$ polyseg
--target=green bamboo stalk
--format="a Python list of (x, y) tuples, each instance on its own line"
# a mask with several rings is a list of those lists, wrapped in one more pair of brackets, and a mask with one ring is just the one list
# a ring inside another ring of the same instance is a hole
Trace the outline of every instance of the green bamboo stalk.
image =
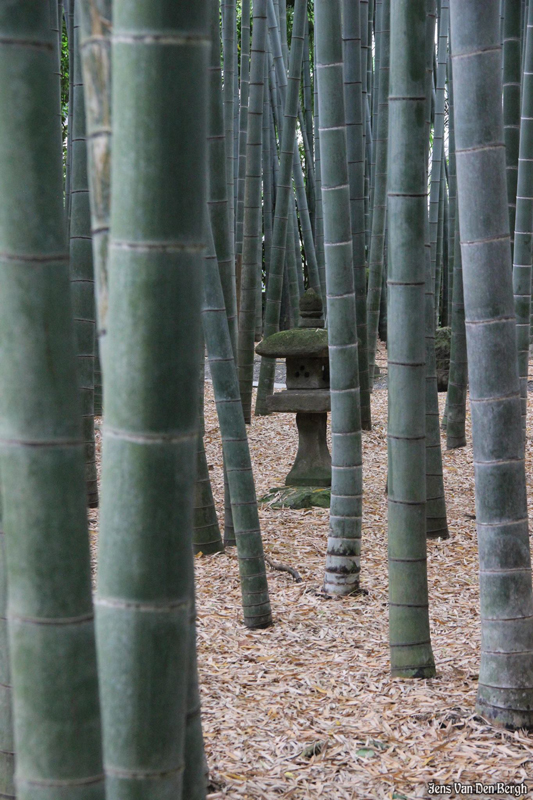
[[(237, 349), (237, 317), (235, 261), (233, 223), (230, 217), (228, 193), (224, 122), (223, 94), (221, 78), (221, 63), (220, 20), (218, 0), (211, 0), (210, 13), (211, 55), (209, 72), (210, 82), (208, 124), (208, 203), (209, 217), (214, 238), (234, 355)], [(225, 508), (224, 539), (226, 544), (234, 543), (233, 527), (227, 480), (224, 469), (224, 504)]]
[(332, 595), (349, 595), (359, 589), (362, 509), (362, 454), (360, 398), (358, 372), (358, 351), (350, 212), (343, 77), (342, 8), (340, 0), (315, 0), (316, 52), (316, 67), (319, 74), (318, 90), (326, 269), (328, 335), (331, 395), (332, 474), (330, 520), (323, 590)]
[(206, 258), (206, 278), (202, 317), (222, 441), (227, 467), (241, 584), (244, 624), (251, 628), (264, 628), (272, 624), (269, 596), (254, 481), (245, 423), (240, 398), (238, 379), (227, 328), (223, 298), (212, 248), (208, 247)]
[(188, 666), (191, 660), (192, 530), (196, 447), (198, 431), (198, 381), (201, 364), (201, 305), (206, 224), (208, 69), (211, 44), (207, 0), (185, 5), (166, 0), (115, 0), (113, 43), (113, 133), (122, 146), (113, 153), (108, 332), (104, 394), (105, 417), (100, 528), (100, 560), (97, 591), (97, 626), (108, 800), (182, 797), (186, 714), (189, 703)]
[(448, 252), (449, 256), (448, 275), (448, 287), (449, 307), (450, 311), (447, 324), (451, 324), (453, 293), (454, 269), (456, 225), (456, 162), (455, 147), (454, 114), (453, 75), (450, 57), (448, 60), (448, 107), (449, 129), (449, 220), (448, 227), (449, 235)]
[(382, 0), (375, 0), (373, 21), (374, 41), (374, 58), (372, 58), (372, 51), (370, 51), (372, 79), (371, 102), (370, 107), (372, 138), (370, 178), (370, 217), (369, 224), (371, 235), (373, 220), (373, 216), (376, 164), (376, 138), (378, 134), (379, 88), (381, 47), (382, 35), (381, 29), (382, 5)]
[(321, 165), (320, 146), (320, 137), (318, 115), (318, 74), (316, 68), (316, 25), (315, 27), (315, 42), (314, 46), (315, 58), (314, 81), (314, 120), (315, 142), (314, 152), (315, 160), (316, 211), (316, 231), (315, 235), (317, 263), (321, 288), (321, 296), (325, 298), (326, 290), (325, 263), (324, 234), (324, 225), (322, 195)]
[(247, 143), (242, 272), (241, 287), (241, 301), (239, 318), (238, 355), (239, 381), (245, 421), (249, 424), (251, 419), (256, 311), (257, 283), (260, 275), (262, 259), (262, 207), (261, 198), (262, 122), (264, 87), (266, 34), (267, 30), (266, 0), (255, 0), (253, 14), (253, 33), (251, 59), (250, 86)]
[(310, 65), (310, 51), (309, 20), (306, 12), (306, 20), (303, 63), (303, 114), (300, 118), (300, 127), (304, 144), (307, 168), (307, 189), (310, 218), (316, 249), (316, 187), (314, 171), (314, 138), (313, 115), (313, 96)]
[(80, 50), (83, 74), (87, 130), (86, 134), (90, 192), (91, 224), (96, 300), (98, 345), (94, 369), (95, 403), (95, 414), (101, 411), (102, 380), (99, 352), (105, 350), (106, 321), (108, 302), (108, 262), (112, 131), (111, 124), (111, 48), (112, 0), (80, 0)]
[(70, 225), (71, 196), (72, 148), (72, 128), (73, 106), (74, 61), (73, 41), (74, 39), (73, 31), (74, 17), (74, 0), (63, 0), (63, 4), (68, 42), (69, 66), (69, 95), (67, 125), (67, 146), (65, 170), (65, 213), (67, 224), (67, 236), (69, 231)]
[(364, 185), (365, 158), (364, 145), (364, 125), (361, 63), (361, 21), (359, 0), (343, 0), (344, 81), (348, 169), (350, 193), (351, 226), (358, 343), (359, 377), (361, 400), (361, 424), (363, 430), (371, 430), (371, 414), (367, 338), (366, 275)]
[[(305, 252), (307, 260), (309, 285), (320, 295), (321, 287), (316, 251), (313, 238), (305, 190), (305, 186), (297, 141), (295, 141), (292, 166), (297, 200)], [(287, 62), (284, 56), (284, 47), (275, 18), (272, 0), (268, 0), (267, 6), (269, 21), (269, 34), (282, 106), (285, 108), (287, 89), (287, 77), (286, 68)], [(280, 115), (280, 128), (283, 129), (283, 120)], [(297, 261), (301, 262), (299, 255)]]
[(388, 451), (389, 634), (392, 675), (396, 677), (427, 678), (436, 675), (429, 630), (425, 508), (426, 495), (425, 403), (425, 344), (420, 334), (425, 322), (425, 294), (427, 203), (426, 61), (425, 56), (426, 24), (426, 0), (391, 0), (391, 78), (389, 107), (391, 132), (388, 200), (390, 209), (389, 224), (390, 248), (388, 287), (389, 291), (388, 378), (389, 396)]
[(244, 200), (244, 188), (246, 172), (246, 146), (248, 115), (250, 71), (250, 0), (242, 0), (241, 11), (241, 55), (240, 88), (239, 131), (238, 168), (238, 184), (236, 214), (236, 227), (235, 248), (237, 257), (242, 256), (243, 240)]
[[(302, 67), (306, 12), (306, 0), (295, 0), (295, 5), (288, 82), (285, 103), (280, 154), (280, 168), (277, 188), (272, 241), (272, 253), (266, 298), (264, 335), (267, 337), (277, 332), (279, 328), (284, 269), (286, 253), (291, 247), (290, 234), (294, 235), (289, 226), (289, 217), (293, 214), (292, 191), (292, 172), (299, 89)], [(269, 414), (266, 403), (267, 396), (273, 393), (276, 360), (272, 358), (262, 357), (261, 362), (255, 411), (256, 415), (264, 415)], [(294, 319), (295, 310), (293, 307), (293, 321), (296, 326), (299, 318)]]
[(200, 554), (209, 555), (224, 550), (217, 517), (212, 490), (204, 443), (205, 429), (204, 409), (205, 391), (205, 379), (204, 372), (200, 371), (199, 380), (199, 427), (197, 441), (195, 489), (193, 527), (193, 551), (195, 555)]
[[(208, 770), (204, 747), (204, 743), (201, 719), (201, 703), (199, 689), (197, 654), (195, 646), (189, 646), (189, 661), (187, 669), (188, 682), (187, 697), (187, 707), (185, 727), (184, 759), (185, 763), (182, 794), (183, 800), (206, 800), (208, 780)], [(196, 607), (194, 591), (194, 567), (189, 558), (192, 574), (188, 581), (191, 587), (191, 604), (189, 637), (192, 644), (196, 643)], [(218, 0), (216, 2), (218, 8)]]
[(291, 310), (291, 327), (297, 327), (299, 316), (299, 309), (300, 289), (303, 293), (302, 252), (300, 242), (298, 219), (296, 204), (293, 197), (290, 204), (289, 219), (289, 227), (287, 239), (287, 245), (294, 255), (288, 262), (288, 277), (289, 299)]
[(474, 455), (477, 529), (479, 548), (481, 617), (481, 659), (476, 710), (491, 722), (515, 728), (533, 728), (533, 609), (524, 454), (510, 251), (503, 121), (501, 105), (502, 87), (498, 0), (451, 0), (452, 55), (455, 92), (455, 122), (459, 210)]
[(195, 554), (210, 555), (224, 550), (214, 503), (204, 444), (203, 435), (199, 434), (197, 446), (196, 473), (193, 530), (193, 549)]
[(383, 0), (380, 17), (381, 21), (379, 67), (379, 107), (377, 125), (377, 134), (374, 139), (375, 161), (375, 184), (372, 214), (372, 233), (368, 263), (369, 271), (367, 303), (367, 324), (369, 385), (373, 386), (382, 280), (386, 208), (388, 157), (388, 98), (389, 92), (390, 0)]
[[(63, 199), (63, 168), (57, 137), (57, 71), (54, 31), (50, 27), (50, 5), (25, 0), (0, 6), (0, 103), (10, 110), (0, 120), (0, 179), (2, 210), (0, 214), (0, 284), (1, 328), (0, 369), (2, 381), (0, 408), (0, 447), (5, 539), (7, 562), (9, 650), (13, 689), (15, 748), (10, 743), (8, 719), (3, 719), (2, 747), (9, 759), (2, 780), (10, 778), (9, 751), (16, 749), (16, 793), (8, 786), (4, 796), (16, 796), (21, 800), (43, 800), (60, 796), (66, 800), (104, 800), (105, 791), (102, 767), (98, 688), (86, 507), (83, 445)], [(9, 703), (7, 651), (2, 649), (3, 702)], [(1, 593), (5, 604), (5, 583)]]
[[(432, 269), (431, 254), (429, 217), (426, 217), (426, 274), (425, 287), (426, 309), (425, 335), (426, 351), (426, 519), (427, 537), (448, 539), (448, 533), (443, 479), (442, 456), (441, 448), (435, 346), (435, 276)], [(436, 7), (435, 0), (428, 0), (426, 41), (426, 147), (428, 152), (431, 114), (431, 102), (434, 67), (434, 50), (436, 15)]]
[(520, 135), (520, 93), (521, 71), (521, 0), (504, 0), (503, 50), (503, 103), (507, 190), (511, 244), (512, 251), (514, 244), (519, 147)]
[(449, 199), (446, 187), (446, 179), (444, 176), (443, 180), (444, 184), (443, 189), (443, 212), (442, 235), (442, 306), (441, 310), (443, 327), (449, 327), (450, 319), (450, 297), (448, 292), (449, 288), (449, 251), (448, 247), (449, 241)]
[[(449, 26), (449, 0), (442, 0), (438, 31), (438, 61), (436, 75), (436, 82), (432, 158), (430, 189), (429, 214), (431, 257), (431, 268), (434, 282), (437, 282), (437, 246), (439, 227), (439, 216), (442, 168), (442, 164), (445, 157), (444, 150), (444, 122), (447, 49)], [(435, 309), (437, 314), (439, 295), (436, 291)]]
[[(273, 198), (272, 194), (273, 184), (271, 140), (271, 119), (272, 113), (269, 92), (265, 91), (263, 101), (263, 147), (262, 151), (263, 189), (263, 220), (264, 242), (264, 265), (267, 283), (271, 265), (273, 222)], [(265, 87), (267, 87), (270, 78), (268, 62), (265, 67)]]
[(525, 48), (522, 95), (520, 144), (518, 166), (518, 178), (516, 204), (516, 227), (514, 236), (513, 265), (513, 281), (514, 301), (517, 329), (518, 361), (523, 429), (525, 434), (526, 429), (528, 381), (529, 343), (531, 300), (532, 246), (533, 218), (533, 47), (533, 4), (529, 5)]
[(444, 225), (444, 210), (446, 190), (446, 181), (444, 172), (444, 160), (441, 160), (440, 165), (441, 176), (439, 190), (438, 217), (436, 251), (435, 274), (435, 324), (438, 328), (441, 317), (441, 293), (443, 285), (443, 247)]
[[(368, 0), (360, 0), (360, 20), (361, 42), (361, 65), (362, 97), (363, 133), (364, 173), (364, 207), (365, 245), (365, 258), (368, 239), (368, 218), (369, 164), (367, 164), (367, 115), (368, 93), (368, 72), (367, 67), (369, 55), (369, 33), (368, 26), (369, 4)], [(364, 412), (362, 408), (362, 426), (365, 430)]]
[[(239, 155), (240, 119), (239, 121), (240, 109), (239, 76), (239, 46), (237, 24), (236, 13), (235, 16), (235, 29), (233, 37), (234, 70), (233, 75), (233, 91), (234, 95), (233, 110), (234, 117), (233, 138), (233, 160), (234, 180), (233, 184), (234, 192), (234, 228), (236, 237), (237, 207), (238, 201), (239, 165)], [(241, 12), (242, 10), (242, 0), (241, 1)]]
[(457, 215), (456, 222), (455, 249), (452, 309), (452, 325), (450, 353), (450, 364), (447, 399), (447, 449), (453, 449), (466, 446), (466, 405), (468, 382), (468, 371), (464, 303), (462, 262), (459, 235), (459, 220)]
[(74, 10), (73, 35), (74, 74), (73, 89), (71, 196), (70, 219), (70, 260), (73, 308), (78, 355), (78, 369), (82, 403), (82, 411), (86, 458), (86, 473), (88, 504), (90, 508), (98, 507), (98, 498), (94, 428), (94, 367), (96, 340), (94, 275), (88, 176), (84, 91), (80, 49), (80, 5), (76, 2)]
[(1, 513), (1, 499), (0, 502), (0, 797), (9, 800), (16, 800), (14, 779), (15, 763), (13, 725), (11, 673), (9, 659), (8, 621), (7, 617), (8, 603), (6, 550), (5, 535)]
[(235, 93), (234, 78), (237, 65), (235, 55), (236, 19), (236, 0), (222, 0), (224, 77), (223, 91), (224, 107), (224, 122), (226, 165), (227, 198), (231, 237), (231, 250), (235, 255), (235, 199), (234, 195), (235, 187), (234, 173), (235, 169), (235, 152), (234, 148), (235, 128)]
[(237, 337), (237, 313), (235, 279), (235, 260), (233, 228), (230, 205), (228, 197), (227, 166), (225, 162), (226, 144), (220, 58), (221, 53), (219, 11), (217, 0), (212, 3), (210, 14), (211, 50), (210, 70), (210, 99), (208, 121), (208, 161), (209, 183), (208, 204), (209, 214), (219, 266), (227, 316), (234, 353), (236, 353)]

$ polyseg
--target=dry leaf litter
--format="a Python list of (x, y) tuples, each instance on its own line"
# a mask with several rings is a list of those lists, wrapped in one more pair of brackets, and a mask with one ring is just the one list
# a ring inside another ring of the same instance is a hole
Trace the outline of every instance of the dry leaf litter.
[[(380, 380), (372, 396), (373, 431), (364, 433), (364, 503), (361, 584), (365, 592), (350, 598), (326, 599), (320, 595), (328, 529), (328, 511), (320, 509), (297, 511), (261, 506), (260, 514), (265, 552), (274, 560), (296, 568), (304, 581), (297, 584), (289, 574), (267, 568), (274, 624), (269, 630), (250, 631), (243, 626), (236, 551), (196, 559), (199, 664), (205, 742), (210, 778), (209, 800), (221, 798), (315, 800), (404, 799), (429, 797), (428, 783), (528, 784), (533, 792), (533, 734), (494, 729), (474, 714), (480, 651), (479, 591), (470, 419), (466, 419), (468, 447), (448, 452), (442, 437), (444, 477), (450, 539), (427, 542), (431, 632), (437, 675), (433, 680), (390, 679), (388, 651), (386, 495), (387, 380)], [(248, 431), (258, 496), (283, 483), (298, 449), (294, 414), (276, 414), (269, 417), (254, 417)], [(211, 383), (206, 382), (206, 450), (219, 521), (223, 525), (222, 451)], [(533, 511), (532, 470), (533, 448), (530, 410), (526, 454), (531, 517)], [(92, 555), (96, 562), (98, 512), (90, 512)], [(386, 377), (386, 350), (380, 344), (377, 361)], [(442, 416), (446, 395), (438, 397)], [(97, 419), (97, 445), (100, 450), (100, 423)]]

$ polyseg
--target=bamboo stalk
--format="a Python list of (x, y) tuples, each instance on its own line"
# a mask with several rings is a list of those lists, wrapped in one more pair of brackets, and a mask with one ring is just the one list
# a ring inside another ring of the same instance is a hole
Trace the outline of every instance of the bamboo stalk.
[(522, 96), (520, 144), (519, 149), (517, 195), (516, 202), (516, 226), (514, 234), (513, 275), (514, 304), (517, 328), (518, 362), (523, 430), (526, 431), (529, 353), (529, 339), (531, 299), (532, 247), (533, 219), (533, 41), (533, 4), (529, 5), (525, 49)]
[(350, 195), (351, 227), (358, 341), (359, 378), (361, 398), (361, 424), (363, 430), (371, 430), (370, 380), (368, 364), (366, 283), (366, 270), (364, 200), (364, 174), (365, 168), (363, 98), (362, 88), (361, 23), (360, 4), (351, 0), (343, 0), (344, 81), (348, 167)]
[(426, 495), (426, 461), (424, 409), (425, 405), (425, 345), (420, 333), (425, 321), (425, 282), (426, 260), (425, 231), (427, 224), (426, 124), (425, 120), (426, 96), (425, 44), (426, 32), (426, 0), (391, 0), (391, 66), (390, 107), (391, 145), (388, 199), (390, 211), (390, 227), (388, 371), (389, 398), (388, 449), (389, 623), (391, 670), (393, 677), (426, 678), (436, 675), (429, 630), (425, 507)]
[(206, 278), (202, 317), (215, 395), (215, 400), (226, 462), (239, 563), (244, 622), (247, 627), (254, 628), (268, 627), (272, 621), (253, 474), (236, 370), (226, 323), (222, 292), (212, 248), (208, 247), (206, 258)]
[(98, 506), (98, 498), (94, 428), (94, 367), (96, 344), (96, 318), (91, 221), (88, 177), (85, 102), (80, 47), (80, 6), (78, 2), (74, 8), (73, 37), (74, 74), (73, 91), (72, 142), (71, 154), (72, 160), (70, 222), (70, 260), (73, 308), (78, 355), (78, 371), (82, 402), (82, 411), (86, 458), (86, 474), (88, 507), (93, 508)]
[(476, 522), (479, 546), (481, 621), (481, 659), (476, 710), (491, 722), (515, 728), (533, 728), (533, 605), (523, 438), (512, 281), (502, 103), (502, 82), (498, 0), (488, 0), (481, 5), (475, 0), (451, 0), (452, 57), (455, 94), (455, 120), (458, 193), (473, 441), (476, 497)]
[(330, 375), (332, 446), (332, 474), (330, 520), (323, 590), (332, 595), (349, 595), (359, 589), (362, 507), (362, 454), (360, 398), (358, 368), (358, 351), (350, 211), (350, 196), (348, 178), (343, 68), (341, 0), (315, 0), (316, 64), (319, 75), (318, 92), (326, 268), (328, 336)]
[[(9, 644), (14, 710), (15, 749), (9, 743), (9, 727), (1, 728), (5, 751), (16, 749), (16, 793), (9, 787), (6, 795), (31, 800), (61, 796), (67, 800), (104, 800), (99, 701), (86, 506), (85, 468), (63, 195), (62, 155), (58, 145), (56, 33), (50, 28), (50, 4), (25, 0), (0, 6), (0, 101), (9, 112), (0, 118), (0, 204), (0, 306), (1, 336), (0, 451), (7, 568)], [(4, 677), (7, 669), (5, 649), (1, 657)]]
[(166, 0), (115, 0), (113, 42), (113, 123), (115, 140), (122, 143), (113, 153), (108, 332), (104, 394), (105, 407), (97, 610), (98, 655), (101, 680), (107, 800), (141, 797), (182, 797), (184, 746), (189, 695), (188, 668), (191, 662), (192, 530), (195, 465), (198, 428), (198, 383), (201, 366), (201, 306), (206, 225), (208, 70), (211, 44), (207, 0), (185, 5)]

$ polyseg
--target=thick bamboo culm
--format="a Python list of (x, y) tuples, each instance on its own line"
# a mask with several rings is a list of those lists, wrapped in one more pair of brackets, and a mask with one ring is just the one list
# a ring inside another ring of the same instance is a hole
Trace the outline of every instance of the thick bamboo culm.
[[(194, 484), (198, 425), (198, 380), (201, 367), (201, 315), (206, 227), (208, 71), (211, 45), (207, 0), (185, 5), (168, 0), (117, 0), (113, 7), (113, 127), (115, 140), (122, 144), (113, 152), (108, 325), (104, 389), (105, 423), (103, 445), (97, 616), (98, 651), (102, 701), (104, 754), (108, 800), (139, 797), (182, 797), (186, 717), (190, 708), (188, 671), (191, 658), (192, 568), (192, 535)], [(154, 123), (160, 134), (153, 136)]]

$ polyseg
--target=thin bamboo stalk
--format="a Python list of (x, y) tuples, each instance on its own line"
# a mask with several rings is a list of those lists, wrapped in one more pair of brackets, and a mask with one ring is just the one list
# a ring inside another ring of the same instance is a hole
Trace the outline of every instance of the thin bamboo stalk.
[(379, 39), (380, 43), (379, 68), (379, 107), (377, 123), (378, 127), (374, 142), (375, 158), (374, 181), (375, 185), (372, 212), (372, 231), (368, 266), (369, 270), (367, 304), (367, 325), (369, 384), (371, 389), (373, 385), (375, 357), (377, 341), (380, 301), (381, 297), (387, 192), (388, 148), (388, 98), (389, 92), (390, 0), (383, 0), (380, 13), (381, 26)]
[(237, 257), (242, 256), (243, 240), (244, 200), (244, 189), (246, 173), (246, 148), (250, 74), (250, 0), (243, 0), (241, 7), (241, 55), (240, 88), (239, 129), (238, 174), (238, 184), (236, 214), (236, 228), (235, 249)]
[(342, 8), (340, 0), (315, 0), (316, 64), (319, 75), (318, 89), (326, 268), (328, 336), (330, 375), (332, 446), (332, 476), (329, 530), (323, 590), (332, 595), (349, 595), (359, 589), (362, 509), (362, 452), (360, 398), (358, 374), (358, 350), (351, 232), (343, 78)]
[(248, 628), (267, 628), (272, 622), (266, 573), (254, 481), (245, 423), (241, 404), (237, 374), (231, 350), (220, 283), (212, 248), (208, 247), (206, 258), (206, 280), (202, 316), (222, 440), (227, 465), (240, 575), (244, 622)]
[(267, 27), (266, 0), (256, 0), (253, 12), (253, 33), (251, 57), (250, 90), (248, 122), (244, 219), (243, 252), (241, 288), (241, 301), (239, 317), (238, 354), (239, 381), (245, 421), (249, 424), (251, 420), (256, 312), (257, 285), (262, 261), (262, 205), (261, 200), (262, 124), (265, 66), (265, 54)]
[(388, 198), (390, 210), (389, 319), (388, 372), (389, 399), (388, 440), (389, 627), (391, 670), (393, 677), (426, 678), (436, 675), (429, 630), (425, 506), (426, 497), (425, 403), (425, 345), (420, 333), (425, 321), (425, 293), (427, 205), (427, 131), (425, 117), (427, 84), (425, 51), (427, 6), (425, 0), (391, 0), (391, 80), (390, 106), (391, 144)]
[(235, 204), (234, 189), (235, 153), (234, 148), (235, 126), (235, 100), (234, 77), (236, 68), (235, 49), (236, 23), (236, 0), (221, 0), (222, 5), (223, 33), (224, 81), (223, 87), (225, 147), (226, 163), (227, 200), (230, 224), (231, 242), (231, 251), (235, 255)]
[[(112, 0), (80, 0), (80, 49), (83, 72), (87, 130), (86, 134), (89, 177), (89, 193), (91, 213), (91, 232), (93, 252), (96, 299), (98, 346), (96, 355), (105, 349), (106, 321), (108, 305), (108, 257), (110, 216), (112, 127), (111, 122), (111, 56)], [(102, 383), (97, 381), (97, 370), (102, 373), (99, 359), (95, 364), (94, 385), (100, 389), (100, 412)]]
[[(442, 460), (436, 367), (435, 342), (435, 278), (432, 267), (429, 217), (426, 215), (426, 274), (425, 287), (426, 309), (425, 335), (426, 351), (426, 517), (427, 537), (432, 538), (448, 538), (448, 534), (443, 478)], [(428, 152), (431, 112), (431, 102), (434, 66), (436, 11), (435, 0), (428, 0), (427, 7), (426, 52), (426, 128), (427, 132), (426, 147)]]
[(16, 800), (14, 779), (15, 765), (15, 751), (13, 727), (12, 694), (11, 674), (9, 660), (9, 646), (7, 613), (8, 607), (6, 548), (3, 520), (0, 515), (0, 796), (8, 800)]
[(451, 62), (451, 57), (448, 60), (448, 108), (449, 130), (449, 223), (448, 227), (449, 235), (448, 253), (449, 255), (448, 278), (449, 315), (448, 324), (451, 324), (451, 310), (453, 298), (454, 265), (455, 251), (456, 221), (457, 212), (456, 209), (456, 161), (455, 146), (454, 113), (453, 74)]
[(468, 382), (468, 371), (465, 320), (462, 263), (459, 235), (459, 219), (457, 215), (456, 225), (454, 271), (452, 310), (452, 327), (450, 353), (450, 364), (447, 403), (447, 449), (453, 449), (466, 446), (466, 405)]
[(94, 425), (94, 366), (96, 346), (96, 318), (94, 276), (87, 157), (87, 148), (84, 91), (80, 47), (80, 4), (76, 3), (74, 11), (73, 34), (74, 77), (73, 90), (71, 198), (70, 217), (70, 253), (71, 287), (76, 338), (78, 353), (78, 370), (82, 404), (82, 412), (86, 459), (87, 502), (90, 508), (98, 507), (98, 498)]
[(364, 127), (361, 63), (361, 21), (359, 1), (343, 0), (344, 81), (348, 167), (350, 194), (351, 228), (358, 342), (359, 379), (361, 398), (361, 424), (363, 430), (371, 430), (371, 415), (367, 336), (366, 269), (364, 201), (364, 182), (365, 160), (363, 131)]
[[(289, 72), (285, 103), (283, 128), (280, 155), (280, 170), (277, 188), (272, 245), (272, 254), (266, 298), (264, 336), (268, 337), (279, 330), (284, 268), (287, 251), (293, 246), (294, 233), (289, 224), (289, 219), (293, 214), (292, 173), (299, 90), (302, 66), (306, 11), (306, 0), (295, 0), (295, 11), (293, 25)], [(266, 403), (267, 396), (273, 393), (276, 359), (262, 357), (261, 362), (255, 411), (258, 416), (268, 414)], [(293, 306), (292, 310), (293, 316), (298, 314), (298, 309)], [(293, 322), (297, 323), (298, 316)]]
[(514, 245), (518, 166), (520, 131), (521, 36), (521, 0), (505, 0), (504, 5), (503, 36), (503, 103), (507, 190), (511, 244), (511, 251)]
[(529, 340), (531, 305), (532, 248), (533, 218), (533, 27), (533, 3), (528, 12), (522, 94), (521, 122), (516, 209), (516, 227), (514, 237), (513, 264), (513, 280), (514, 302), (517, 329), (518, 363), (520, 386), (522, 421), (524, 435), (526, 430), (529, 353)]

